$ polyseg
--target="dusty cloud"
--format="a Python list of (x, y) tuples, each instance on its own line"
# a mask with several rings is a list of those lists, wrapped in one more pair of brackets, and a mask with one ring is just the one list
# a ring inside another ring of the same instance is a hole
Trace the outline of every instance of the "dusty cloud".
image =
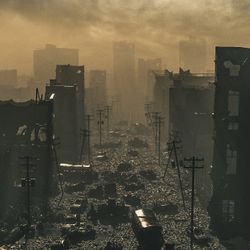
[(46, 43), (54, 43), (62, 47), (74, 47), (80, 49), (81, 57), (81, 62), (92, 67), (111, 68), (112, 60), (112, 42), (118, 40), (127, 40), (134, 41), (136, 45), (138, 56), (151, 57), (164, 56), (167, 66), (174, 68), (178, 67), (178, 42), (189, 37), (198, 37), (206, 40), (211, 54), (209, 60), (212, 61), (213, 56), (212, 52), (214, 45), (231, 45), (246, 46), (250, 45), (250, 39), (246, 36), (250, 26), (249, 10), (250, 4), (249, 0), (198, 0), (194, 1), (188, 0), (85, 0), (31, 0), (27, 1), (17, 0), (0, 0), (0, 20), (3, 25), (0, 29), (1, 38), (0, 45), (0, 67), (18, 67), (24, 72), (32, 72), (32, 50), (42, 46)]

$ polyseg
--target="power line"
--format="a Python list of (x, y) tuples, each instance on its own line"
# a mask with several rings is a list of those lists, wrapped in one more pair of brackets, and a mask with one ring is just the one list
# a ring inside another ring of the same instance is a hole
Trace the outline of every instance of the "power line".
[(182, 199), (184, 210), (186, 209), (184, 193), (182, 181), (181, 176), (179, 161), (177, 151), (177, 149), (180, 149), (180, 147), (178, 147), (175, 145), (181, 143), (181, 141), (177, 141), (173, 140), (172, 142), (167, 143), (169, 148), (169, 150), (168, 161), (165, 170), (163, 179), (164, 178), (165, 178), (167, 170), (168, 167), (171, 159), (172, 153), (174, 153), (175, 161), (177, 167), (177, 171), (179, 183)]
[(190, 243), (191, 250), (193, 250), (194, 234), (194, 191), (195, 175), (195, 171), (196, 169), (200, 169), (204, 168), (203, 166), (201, 167), (196, 166), (196, 162), (204, 162), (204, 158), (197, 158), (194, 156), (191, 158), (184, 158), (184, 161), (193, 163), (191, 164), (193, 165), (186, 167), (185, 165), (184, 168), (191, 169), (192, 169), (192, 186), (191, 203), (191, 221), (190, 226), (191, 228)]
[(104, 110), (100, 109), (98, 110), (96, 110), (96, 112), (98, 119), (97, 123), (99, 130), (99, 145), (102, 146), (102, 126), (104, 123), (103, 118)]
[(107, 119), (107, 128), (106, 126), (107, 130), (107, 138), (109, 142), (109, 137), (110, 123), (110, 119), (112, 108), (112, 106), (108, 105), (107, 104), (104, 108), (106, 109), (104, 109), (106, 114), (105, 118)]

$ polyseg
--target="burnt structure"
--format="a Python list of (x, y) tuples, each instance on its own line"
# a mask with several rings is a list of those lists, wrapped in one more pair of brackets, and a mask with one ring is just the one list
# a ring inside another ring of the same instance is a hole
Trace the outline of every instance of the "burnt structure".
[(230, 238), (240, 236), (249, 239), (250, 225), (250, 200), (249, 193), (250, 181), (249, 183), (250, 170), (249, 166), (250, 158), (249, 150), (250, 146), (250, 121), (249, 117), (250, 109), (250, 101), (249, 97), (250, 89), (249, 81), (250, 73), (250, 64), (249, 60), (250, 54), (250, 49), (235, 47), (216, 47), (216, 72), (214, 114), (214, 126), (215, 130), (214, 153), (212, 174), (213, 186), (213, 196), (209, 208), (209, 212), (211, 216), (211, 222), (213, 227), (220, 238)]
[(79, 159), (81, 141), (80, 140), (80, 132), (83, 127), (84, 121), (84, 66), (61, 65), (57, 65), (56, 72), (56, 79), (50, 81), (50, 84), (46, 86), (46, 99), (54, 98), (54, 112), (55, 116), (54, 123), (54, 127), (55, 137), (59, 139), (60, 143), (60, 147), (58, 149), (58, 154), (60, 162), (66, 162), (77, 163)]
[(53, 105), (53, 101), (30, 101), (22, 103), (18, 103), (11, 101), (0, 101), (0, 117), (2, 117), (0, 125), (0, 134), (1, 138), (0, 143), (0, 198), (1, 202), (0, 215), (11, 205), (18, 204), (19, 208), (25, 205), (26, 189), (21, 187), (21, 179), (26, 176), (26, 167), (19, 164), (24, 162), (20, 160), (19, 157), (35, 157), (35, 160), (32, 161), (35, 165), (30, 168), (30, 177), (35, 178), (36, 182), (35, 186), (31, 190), (31, 203), (41, 204), (42, 203), (47, 202), (48, 195), (52, 193), (52, 178), (55, 173), (54, 172), (52, 157), (52, 127)]

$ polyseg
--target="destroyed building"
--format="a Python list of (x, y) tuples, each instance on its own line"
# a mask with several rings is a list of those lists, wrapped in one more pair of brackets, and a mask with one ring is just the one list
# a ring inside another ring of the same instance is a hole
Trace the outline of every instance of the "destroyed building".
[(214, 79), (213, 75), (205, 74), (191, 74), (190, 71), (183, 71), (181, 68), (179, 74), (173, 74), (173, 85), (170, 87), (169, 102), (170, 113), (169, 128), (172, 138), (173, 137), (177, 140), (181, 140), (181, 145), (182, 149), (180, 152), (183, 157), (189, 157), (195, 155), (204, 158), (204, 168), (197, 173), (197, 179), (196, 184), (198, 188), (198, 194), (205, 207), (207, 205), (211, 195), (211, 184), (209, 176), (210, 167), (212, 162), (213, 140), (212, 138), (213, 134), (213, 124), (212, 115), (213, 111), (214, 89), (211, 83)]
[(26, 165), (24, 160), (18, 157), (35, 157), (30, 163), (30, 177), (35, 179), (35, 186), (31, 188), (32, 203), (45, 203), (52, 190), (52, 178), (54, 174), (53, 162), (52, 161), (53, 156), (52, 147), (52, 125), (53, 105), (53, 101), (42, 101), (36, 102), (31, 100), (23, 103), (19, 103), (11, 101), (0, 101), (0, 116), (2, 117), (0, 125), (0, 134), (1, 138), (0, 143), (0, 195), (1, 203), (0, 214), (12, 205), (18, 204), (22, 208), (26, 195), (26, 189), (22, 187), (22, 178), (26, 177)]
[(33, 58), (34, 82), (35, 88), (38, 87), (42, 92), (44, 91), (43, 86), (43, 84), (51, 79), (54, 79), (56, 74), (56, 65), (61, 65), (65, 64), (78, 65), (79, 63), (79, 50), (77, 49), (65, 48), (58, 48), (54, 45), (50, 44), (48, 44), (44, 47), (46, 48), (34, 50), (33, 54)]
[(81, 143), (80, 133), (83, 128), (84, 120), (84, 66), (61, 65), (57, 65), (56, 72), (56, 79), (50, 81), (50, 84), (46, 86), (46, 99), (54, 98), (54, 105), (55, 123), (54, 125), (55, 137), (59, 139), (60, 145), (58, 148), (58, 155), (60, 162), (65, 162), (78, 163), (79, 158)]
[(250, 104), (249, 99), (250, 87), (249, 83), (250, 71), (250, 65), (249, 61), (250, 53), (250, 49), (237, 47), (216, 47), (216, 58), (215, 62), (216, 68), (215, 94), (214, 111), (214, 129), (215, 129), (213, 166), (212, 170), (213, 190), (213, 196), (209, 207), (209, 211), (211, 218), (211, 224), (220, 238), (226, 239), (240, 236), (249, 240), (250, 224), (250, 202), (249, 193), (250, 181), (249, 183), (250, 170), (249, 166), (250, 158), (249, 150), (250, 146), (249, 134), (250, 122), (249, 118)]

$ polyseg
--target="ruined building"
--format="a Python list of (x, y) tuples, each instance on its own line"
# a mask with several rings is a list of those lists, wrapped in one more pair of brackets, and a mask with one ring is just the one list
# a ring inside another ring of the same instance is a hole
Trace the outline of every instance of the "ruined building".
[(198, 156), (204, 158), (204, 169), (197, 171), (196, 183), (199, 197), (206, 207), (211, 196), (211, 183), (209, 175), (210, 167), (212, 163), (213, 135), (213, 124), (212, 115), (213, 111), (214, 89), (212, 83), (214, 80), (214, 76), (206, 74), (193, 74), (188, 71), (183, 71), (181, 68), (179, 73), (173, 75), (173, 84), (170, 89), (169, 99), (170, 107), (170, 127), (169, 129), (172, 135), (174, 135), (181, 140), (182, 150), (182, 156), (185, 157)]
[(232, 47), (216, 47), (216, 72), (214, 114), (214, 129), (215, 129), (213, 166), (212, 170), (213, 190), (213, 196), (209, 208), (209, 212), (211, 216), (211, 222), (213, 227), (220, 238), (229, 238), (238, 236), (242, 236), (249, 239), (250, 225), (250, 198), (249, 193), (250, 183), (249, 179), (250, 175), (250, 170), (249, 166), (250, 158), (249, 150), (250, 146), (250, 121), (249, 117), (250, 109), (250, 98), (249, 100), (250, 86), (249, 82), (250, 74), (250, 49), (246, 48)]
[(56, 79), (50, 81), (49, 85), (46, 86), (46, 99), (54, 98), (54, 115), (55, 113), (54, 129), (55, 137), (57, 137), (60, 143), (60, 147), (58, 147), (58, 156), (60, 162), (66, 162), (77, 163), (79, 159), (80, 149), (81, 143), (80, 132), (83, 128), (84, 120), (84, 66), (61, 65), (57, 65), (56, 70)]
[(58, 48), (54, 45), (50, 44), (48, 44), (44, 47), (46, 48), (34, 50), (33, 57), (34, 80), (33, 86), (34, 90), (37, 86), (39, 88), (42, 93), (44, 91), (43, 86), (43, 84), (51, 79), (54, 79), (56, 74), (56, 65), (61, 65), (65, 64), (78, 65), (79, 63), (79, 50), (77, 49), (65, 48)]
[(1, 202), (0, 215), (11, 205), (18, 204), (20, 207), (25, 206), (24, 201), (26, 201), (26, 188), (21, 186), (22, 178), (26, 178), (26, 168), (25, 161), (18, 158), (28, 156), (36, 158), (31, 160), (30, 173), (30, 177), (35, 179), (35, 186), (31, 188), (31, 203), (46, 203), (48, 196), (52, 190), (52, 177), (56, 174), (53, 167), (52, 136), (53, 101), (30, 101), (22, 103), (18, 103), (11, 101), (0, 101), (0, 117), (2, 117), (0, 125), (0, 134), (1, 138), (0, 143), (0, 198)]

